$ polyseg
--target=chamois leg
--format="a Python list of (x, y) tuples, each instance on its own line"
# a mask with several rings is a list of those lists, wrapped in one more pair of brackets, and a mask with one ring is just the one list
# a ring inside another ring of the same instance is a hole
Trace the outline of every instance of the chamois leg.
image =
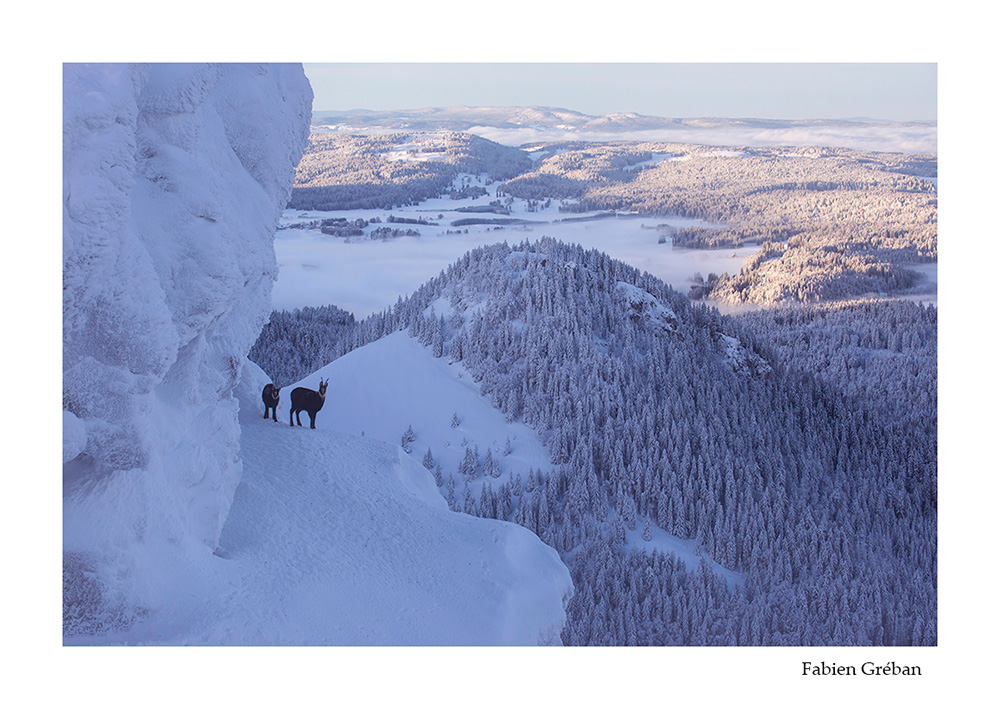
[(269, 410), (266, 406), (265, 411), (264, 418), (267, 419), (269, 415)]
[(295, 412), (293, 408), (291, 411), (290, 409), (290, 425), (293, 426), (295, 425), (294, 420), (294, 414)]
[(314, 429), (316, 428), (315, 423), (315, 418), (316, 414), (309, 412), (310, 420), (310, 428)]

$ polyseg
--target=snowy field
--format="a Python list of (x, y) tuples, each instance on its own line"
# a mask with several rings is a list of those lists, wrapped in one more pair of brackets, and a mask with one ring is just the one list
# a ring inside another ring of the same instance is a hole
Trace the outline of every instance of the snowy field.
[[(357, 210), (329, 212), (286, 210), (281, 221), (282, 226), (345, 216), (348, 220), (381, 218), (382, 224), (371, 224), (364, 232), (384, 226), (420, 231), (420, 237), (401, 237), (385, 241), (357, 237), (347, 238), (323, 235), (318, 229), (281, 229), (276, 233), (275, 248), (280, 272), (272, 294), (274, 309), (289, 309), (307, 306), (336, 305), (360, 318), (393, 305), (400, 296), (407, 296), (473, 248), (504, 241), (513, 244), (549, 236), (565, 242), (598, 249), (641, 270), (647, 271), (686, 294), (696, 271), (706, 277), (710, 272), (736, 274), (757, 246), (747, 246), (739, 249), (701, 250), (672, 247), (669, 237), (661, 245), (656, 225), (665, 223), (675, 227), (716, 226), (700, 220), (677, 217), (622, 217), (583, 221), (560, 221), (594, 214), (560, 213), (555, 199), (548, 208), (529, 213), (526, 200), (514, 199), (509, 217), (537, 223), (499, 227), (488, 225), (452, 227), (451, 222), (472, 217), (507, 218), (502, 215), (456, 212), (462, 207), (487, 205), (495, 196), (458, 200), (440, 198), (393, 210)], [(387, 224), (388, 216), (427, 220), (437, 225)]]

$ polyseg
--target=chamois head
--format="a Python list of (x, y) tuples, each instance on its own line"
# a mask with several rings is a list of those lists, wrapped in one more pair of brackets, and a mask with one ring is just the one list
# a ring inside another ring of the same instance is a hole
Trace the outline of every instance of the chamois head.
[(327, 389), (329, 379), (327, 378), (325, 381), (321, 379), (321, 381), (318, 392), (320, 397), (324, 397)]

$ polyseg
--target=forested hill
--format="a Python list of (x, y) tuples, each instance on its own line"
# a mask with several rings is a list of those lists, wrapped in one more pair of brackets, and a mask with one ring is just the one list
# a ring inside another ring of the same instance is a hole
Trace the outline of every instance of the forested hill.
[(463, 186), (456, 191), (452, 183), (459, 174), (486, 175), (487, 182), (512, 178), (530, 169), (531, 159), (522, 150), (501, 145), (474, 135), (442, 131), (431, 133), (395, 133), (372, 135), (356, 135), (313, 133), (297, 170), (289, 209), (335, 210), (389, 208), (411, 204), (452, 192), (462, 196), (486, 195), (488, 191), (480, 184)]
[[(530, 528), (560, 552), (573, 574), (575, 587), (562, 640), (572, 644), (933, 644), (936, 640), (935, 414), (928, 412), (926, 427), (915, 436), (864, 397), (793, 366), (774, 336), (775, 321), (736, 324), (678, 294), (661, 282), (599, 252), (546, 240), (514, 247), (501, 244), (474, 250), (392, 309), (349, 327), (347, 350), (404, 327), (439, 356), (462, 362), (507, 417), (528, 423), (548, 446), (553, 466), (522, 490), (520, 480), (484, 487), (479, 499), (457, 504), (466, 512), (511, 520)], [(635, 544), (640, 529), (643, 539), (662, 533), (694, 541), (703, 554), (746, 579), (734, 590), (705, 565), (692, 570), (664, 551), (640, 551)], [(930, 321), (934, 315), (914, 305), (894, 321)], [(933, 338), (934, 325), (920, 331)]]

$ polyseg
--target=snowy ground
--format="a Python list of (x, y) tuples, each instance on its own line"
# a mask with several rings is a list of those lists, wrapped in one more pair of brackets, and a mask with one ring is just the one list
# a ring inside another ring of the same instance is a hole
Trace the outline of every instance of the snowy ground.
[[(494, 486), (518, 474), (526, 480), (529, 470), (549, 470), (552, 466), (549, 455), (533, 429), (520, 422), (507, 422), (504, 415), (479, 393), (479, 386), (460, 363), (449, 363), (446, 358), (434, 358), (430, 350), (404, 332), (397, 332), (341, 357), (298, 383), (282, 390), (282, 401), (279, 405), (279, 422), (288, 423), (288, 398), (295, 385), (316, 389), (321, 378), (328, 379), (327, 402), (317, 418), (317, 427), (377, 439), (399, 447), (403, 433), (412, 426), (415, 438), (410, 445), (410, 458), (419, 465), (429, 448), (436, 463), (441, 463), (445, 478), (452, 472), (456, 475), (457, 495), (462, 496), (464, 481), (456, 472), (467, 447), (478, 448), (483, 459), (489, 450), (500, 466), (502, 476), (490, 479)], [(484, 480), (480, 479), (470, 484), (470, 490), (477, 498)], [(458, 427), (451, 427), (454, 414), (458, 415)], [(510, 454), (502, 454), (509, 439)], [(307, 416), (302, 416), (303, 427), (308, 426)]]
[[(169, 555), (156, 555), (158, 577), (152, 580), (148, 617), (120, 635), (95, 638), (100, 644), (233, 645), (524, 645), (556, 643), (564, 618), (563, 601), (573, 588), (567, 570), (552, 549), (526, 529), (504, 522), (476, 518), (449, 511), (429, 472), (397, 446), (333, 429), (334, 401), (321, 413), (318, 431), (263, 419), (259, 391), (267, 377), (254, 365), (246, 365), (239, 395), (243, 475), (216, 552), (171, 565)], [(89, 637), (70, 637), (67, 644), (89, 644)]]
[[(712, 225), (699, 220), (676, 217), (609, 218), (592, 221), (555, 221), (589, 215), (559, 213), (557, 200), (547, 209), (528, 213), (525, 200), (514, 200), (510, 217), (539, 223), (504, 227), (485, 225), (450, 227), (452, 220), (473, 217), (500, 217), (494, 214), (471, 214), (454, 211), (464, 206), (484, 205), (496, 197), (488, 196), (472, 200), (430, 199), (418, 205), (390, 210), (355, 210), (340, 212), (308, 212), (286, 209), (281, 223), (285, 225), (344, 216), (349, 220), (381, 218), (383, 224), (372, 224), (366, 231), (379, 226), (393, 226), (420, 231), (420, 236), (381, 241), (358, 237), (348, 239), (320, 234), (319, 230), (281, 229), (276, 233), (275, 248), (280, 272), (272, 294), (275, 310), (333, 304), (361, 317), (388, 307), (435, 276), (468, 251), (479, 246), (505, 241), (512, 244), (547, 236), (599, 250), (662, 279), (676, 289), (686, 293), (696, 272), (706, 276), (710, 273), (738, 273), (745, 260), (757, 250), (757, 246), (719, 250), (676, 249), (669, 242), (661, 244), (655, 225), (668, 224), (675, 227)], [(425, 219), (438, 225), (386, 224), (388, 216)]]
[[(404, 332), (397, 332), (345, 355), (296, 384), (283, 388), (278, 421), (270, 426), (283, 428), (289, 419), (288, 399), (294, 386), (317, 389), (320, 379), (329, 379), (326, 402), (317, 417), (317, 428), (376, 439), (398, 446), (405, 431), (412, 426), (415, 437), (405, 458), (418, 467), (429, 447), (445, 478), (454, 473), (457, 499), (462, 500), (466, 483), (456, 471), (467, 447), (478, 447), (483, 458), (490, 449), (501, 470), (499, 478), (478, 477), (467, 484), (474, 500), (488, 481), (494, 488), (519, 474), (525, 483), (530, 469), (545, 472), (551, 469), (549, 454), (534, 430), (519, 422), (510, 422), (479, 393), (479, 389), (461, 363), (449, 363), (446, 358), (434, 358), (430, 350)], [(703, 557), (695, 551), (695, 540), (680, 539), (651, 524), (651, 541), (641, 540), (643, 522), (629, 534), (629, 542), (638, 549), (657, 550), (675, 555), (693, 572)], [(742, 583), (743, 576), (705, 558), (714, 572), (724, 577), (731, 588)], [(507, 439), (512, 444), (509, 455), (502, 455)], [(459, 425), (453, 428), (451, 424), (454, 413), (458, 413)], [(308, 416), (302, 415), (303, 430), (309, 425)]]
[(396, 145), (388, 152), (382, 154), (383, 157), (390, 161), (417, 162), (444, 162), (447, 156), (444, 144), (444, 138), (438, 134), (423, 134), (416, 137), (414, 142)]

